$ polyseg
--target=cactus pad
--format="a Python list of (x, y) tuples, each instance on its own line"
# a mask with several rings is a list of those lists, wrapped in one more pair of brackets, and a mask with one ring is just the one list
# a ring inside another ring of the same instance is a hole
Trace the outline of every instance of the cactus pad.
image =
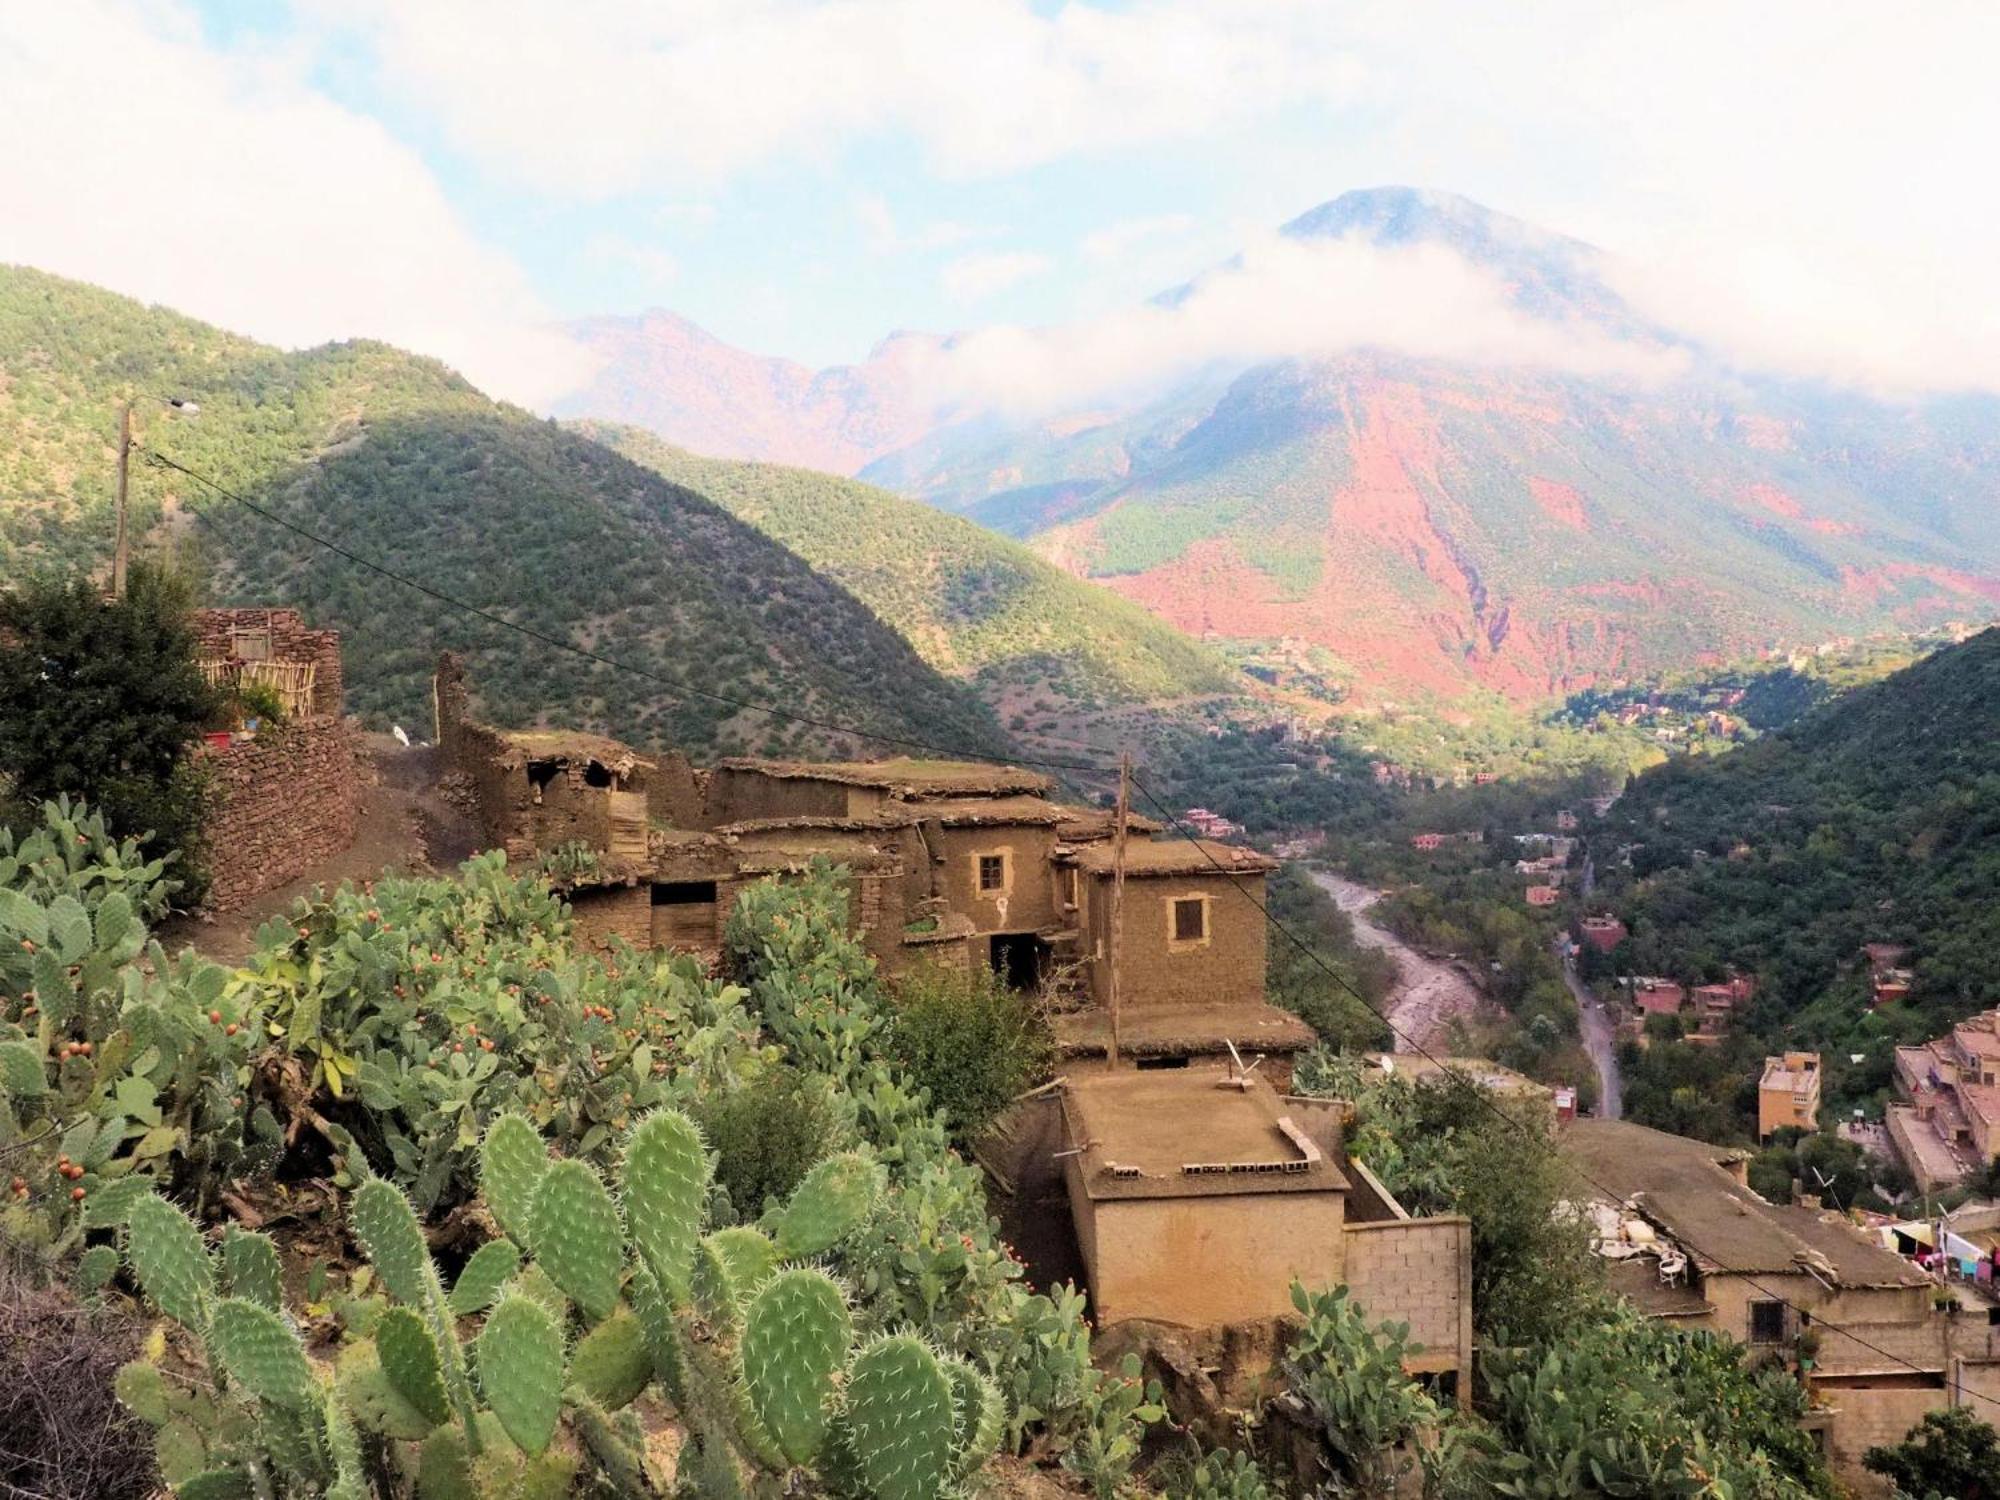
[(233, 1225), (224, 1234), (222, 1261), (230, 1295), (253, 1302), (274, 1312), (280, 1311), (282, 1302), (282, 1266), (276, 1244), (266, 1235), (241, 1229)]
[(635, 1126), (627, 1141), (623, 1179), (624, 1201), (633, 1239), (669, 1297), (678, 1300), (685, 1297), (708, 1189), (710, 1166), (700, 1130), (682, 1111), (668, 1109), (657, 1111)]
[(178, 1207), (151, 1193), (135, 1201), (128, 1216), (127, 1257), (144, 1290), (164, 1312), (195, 1331), (205, 1330), (215, 1292), (214, 1267), (197, 1226)]
[(621, 1307), (578, 1342), (571, 1356), (571, 1380), (603, 1411), (615, 1411), (631, 1403), (653, 1379), (653, 1361), (644, 1328), (632, 1311)]
[(476, 1344), (480, 1386), (490, 1407), (514, 1445), (531, 1456), (542, 1454), (552, 1440), (559, 1419), (563, 1371), (563, 1340), (558, 1324), (540, 1305), (524, 1297), (508, 1295), (489, 1316)]
[(507, 1113), (496, 1118), (489, 1127), (480, 1149), (480, 1186), (486, 1204), (509, 1237), (532, 1250), (532, 1205), (542, 1177), (551, 1164), (541, 1136), (532, 1123), (519, 1114)]
[(470, 1316), (487, 1309), (499, 1296), (503, 1287), (520, 1267), (520, 1252), (512, 1241), (502, 1238), (481, 1245), (467, 1261), (461, 1270), (448, 1299), (450, 1311), (459, 1317)]
[(780, 1253), (788, 1259), (818, 1255), (830, 1249), (858, 1226), (872, 1203), (876, 1188), (876, 1169), (868, 1159), (854, 1152), (843, 1152), (822, 1160), (807, 1174), (777, 1218), (776, 1237)]
[(961, 1357), (945, 1360), (944, 1367), (952, 1387), (955, 1419), (956, 1447), (953, 1469), (955, 1478), (963, 1478), (979, 1468), (999, 1445), (1004, 1432), (1007, 1414), (1006, 1405), (997, 1385)]
[(624, 1238), (616, 1204), (592, 1167), (574, 1159), (557, 1162), (546, 1171), (536, 1192), (531, 1212), (531, 1238), (537, 1261), (555, 1283), (593, 1320), (608, 1317), (616, 1305), (624, 1257)]
[(421, 1440), (439, 1426), (410, 1404), (385, 1376), (376, 1345), (365, 1340), (350, 1346), (342, 1352), (335, 1384), (337, 1401), (363, 1429), (388, 1438), (407, 1441)]
[(249, 1477), (240, 1470), (223, 1469), (206, 1471), (190, 1476), (174, 1487), (175, 1500), (251, 1500), (255, 1493)]
[(225, 1298), (216, 1304), (209, 1336), (213, 1353), (229, 1375), (259, 1399), (280, 1407), (299, 1408), (310, 1404), (316, 1395), (316, 1385), (299, 1338), (278, 1314), (256, 1303), (238, 1298)]
[(909, 1334), (883, 1337), (864, 1348), (853, 1361), (846, 1395), (847, 1427), (855, 1464), (874, 1500), (936, 1500), (950, 1480), (957, 1425), (951, 1384), (935, 1354), (923, 1341)]
[(684, 1410), (687, 1404), (686, 1368), (680, 1341), (680, 1331), (665, 1295), (649, 1268), (642, 1263), (633, 1270), (630, 1286), (634, 1309), (643, 1330), (655, 1377), (677, 1410)]
[(432, 1271), (427, 1244), (415, 1213), (403, 1193), (385, 1180), (372, 1179), (355, 1190), (350, 1211), (351, 1225), (390, 1294), (407, 1306), (426, 1307)]
[(811, 1464), (825, 1438), (835, 1375), (846, 1362), (852, 1338), (852, 1318), (838, 1285), (822, 1271), (795, 1268), (776, 1275), (754, 1296), (745, 1312), (741, 1350), (743, 1372), (752, 1405), (786, 1459), (793, 1465)]
[(432, 1426), (443, 1424), (450, 1416), (441, 1360), (437, 1345), (423, 1319), (406, 1307), (390, 1307), (378, 1318), (373, 1332), (382, 1372), (391, 1387)]
[(102, 1289), (117, 1273), (119, 1262), (118, 1251), (112, 1245), (95, 1245), (84, 1251), (77, 1263), (74, 1275), (74, 1283), (79, 1292), (90, 1293)]
[(777, 1267), (779, 1257), (775, 1243), (760, 1230), (745, 1226), (735, 1226), (717, 1231), (705, 1240), (727, 1271), (730, 1284), (739, 1298), (748, 1298), (763, 1286)]

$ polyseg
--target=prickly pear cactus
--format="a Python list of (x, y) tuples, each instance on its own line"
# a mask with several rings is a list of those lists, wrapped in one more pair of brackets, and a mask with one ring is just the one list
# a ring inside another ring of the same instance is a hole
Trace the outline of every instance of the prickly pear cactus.
[(274, 1312), (282, 1310), (282, 1266), (276, 1244), (268, 1236), (231, 1225), (226, 1232), (223, 1243), (223, 1267), (230, 1295), (253, 1302)]
[(944, 1369), (952, 1388), (955, 1429), (954, 1479), (972, 1474), (995, 1450), (1001, 1441), (1008, 1415), (1006, 1403), (997, 1385), (963, 1358), (954, 1357), (944, 1361)]
[(206, 1329), (215, 1295), (215, 1268), (197, 1227), (182, 1210), (156, 1195), (148, 1194), (134, 1201), (127, 1220), (126, 1255), (144, 1291), (166, 1313), (197, 1333)]
[(450, 1413), (441, 1357), (432, 1333), (420, 1316), (407, 1307), (391, 1307), (382, 1313), (374, 1326), (374, 1339), (382, 1371), (391, 1388), (433, 1427), (448, 1421)]
[(936, 1500), (951, 1479), (956, 1448), (956, 1416), (951, 1382), (931, 1348), (913, 1334), (882, 1337), (861, 1350), (852, 1363), (846, 1397), (846, 1423), (853, 1461), (873, 1500)]
[(228, 1375), (261, 1400), (278, 1406), (296, 1409), (310, 1405), (318, 1396), (317, 1386), (299, 1338), (280, 1315), (254, 1302), (228, 1297), (215, 1304), (209, 1335), (211, 1350)]
[(865, 1216), (876, 1192), (876, 1169), (864, 1156), (846, 1151), (824, 1159), (811, 1169), (777, 1216), (775, 1236), (780, 1254), (787, 1260), (823, 1254), (854, 1230)]
[(612, 1413), (630, 1404), (653, 1378), (653, 1362), (644, 1328), (633, 1311), (621, 1307), (578, 1342), (571, 1356), (570, 1379), (598, 1407)]
[(595, 1171), (581, 1161), (565, 1160), (548, 1167), (536, 1191), (530, 1214), (531, 1236), (537, 1262), (554, 1282), (594, 1321), (608, 1317), (617, 1303), (620, 1274), (625, 1261), (624, 1238), (616, 1204)]
[(705, 1144), (694, 1122), (678, 1110), (660, 1110), (636, 1125), (627, 1140), (623, 1181), (625, 1207), (632, 1239), (670, 1298), (684, 1300), (708, 1191), (710, 1167)]
[(550, 1164), (547, 1150), (539, 1131), (524, 1116), (511, 1113), (499, 1115), (488, 1128), (480, 1149), (480, 1186), (485, 1202), (508, 1237), (532, 1250), (532, 1210), (536, 1193)]
[(433, 1270), (421, 1226), (404, 1193), (385, 1180), (373, 1179), (356, 1189), (349, 1212), (352, 1226), (388, 1291), (399, 1301), (413, 1308), (427, 1308)]
[(483, 1311), (497, 1300), (506, 1282), (515, 1275), (520, 1266), (520, 1252), (512, 1241), (504, 1238), (481, 1245), (466, 1262), (452, 1288), (449, 1298), (449, 1310), (458, 1317), (471, 1316)]
[(563, 1374), (563, 1339), (559, 1326), (540, 1305), (523, 1297), (509, 1294), (489, 1315), (476, 1343), (479, 1382), (489, 1407), (513, 1443), (530, 1457), (542, 1454), (553, 1438), (560, 1415)]
[(853, 1337), (852, 1318), (839, 1285), (823, 1271), (801, 1268), (778, 1273), (751, 1299), (744, 1318), (741, 1353), (744, 1380), (753, 1408), (786, 1460), (793, 1465), (812, 1464), (825, 1440), (836, 1375), (846, 1363)]

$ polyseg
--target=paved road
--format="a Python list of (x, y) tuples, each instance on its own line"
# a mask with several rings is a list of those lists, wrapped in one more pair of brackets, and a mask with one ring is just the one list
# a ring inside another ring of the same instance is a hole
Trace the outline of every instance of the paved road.
[(1615, 1029), (1599, 1000), (1580, 979), (1570, 961), (1561, 959), (1564, 977), (1579, 1006), (1582, 1038), (1595, 1066), (1599, 1080), (1599, 1100), (1596, 1112), (1599, 1118), (1616, 1119), (1622, 1116), (1622, 1080), (1616, 1056)]
[(1476, 1012), (1484, 998), (1469, 978), (1453, 965), (1420, 954), (1392, 932), (1366, 919), (1364, 913), (1382, 897), (1381, 891), (1325, 871), (1314, 871), (1311, 878), (1349, 915), (1358, 944), (1387, 952), (1396, 966), (1398, 979), (1387, 997), (1384, 1009), (1399, 1036), (1393, 1045), (1403, 1051), (1413, 1043), (1430, 1050), (1446, 1043), (1450, 1022)]

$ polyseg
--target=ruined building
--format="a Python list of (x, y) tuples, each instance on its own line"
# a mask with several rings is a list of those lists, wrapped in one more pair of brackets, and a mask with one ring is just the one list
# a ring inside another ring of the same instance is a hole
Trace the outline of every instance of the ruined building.
[(1054, 1024), (1067, 1069), (1185, 1067), (1191, 1060), (1257, 1053), (1276, 1086), (1288, 1086), (1292, 1057), (1314, 1041), (1308, 1026), (1265, 1003), (1264, 879), (1275, 863), (1254, 851), (1167, 835), (1151, 820), (1128, 816), (1122, 900), (1113, 901), (1119, 866), (1112, 814), (1055, 801), (1050, 778), (1020, 767), (912, 759), (819, 763), (733, 758), (699, 769), (677, 754), (649, 756), (598, 736), (494, 729), (470, 718), (460, 663), (447, 654), (435, 680), (437, 739), (447, 769), (472, 789), (485, 839), (516, 860), (581, 848), (559, 871), (580, 932), (715, 958), (736, 893), (754, 880), (800, 870), (821, 856), (847, 870), (858, 937), (890, 975), (924, 964), (991, 968), (1020, 990), (1044, 990), (1059, 998)]
[(208, 905), (219, 912), (239, 908), (258, 895), (294, 881), (353, 843), (359, 804), (353, 737), (343, 717), (343, 675), (338, 632), (309, 629), (296, 609), (212, 608), (194, 611), (198, 666), (209, 682), (228, 695), (253, 685), (275, 694), (283, 714), (275, 724), (245, 714), (233, 716), (237, 728), (212, 733), (197, 750), (212, 778), (214, 800), (205, 830), (210, 881)]

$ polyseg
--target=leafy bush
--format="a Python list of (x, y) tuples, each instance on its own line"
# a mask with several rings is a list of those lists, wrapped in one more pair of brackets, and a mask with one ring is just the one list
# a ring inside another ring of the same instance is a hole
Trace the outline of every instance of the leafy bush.
[(715, 1179), (737, 1211), (752, 1218), (761, 1211), (767, 1199), (788, 1196), (816, 1162), (830, 1150), (840, 1133), (840, 1119), (823, 1086), (794, 1067), (777, 1066), (720, 1086), (696, 1100), (690, 1111), (715, 1153)]
[(2000, 1495), (2000, 1434), (1966, 1407), (1930, 1413), (1898, 1444), (1870, 1447), (1863, 1456), (1864, 1467), (1891, 1480), (1899, 1497), (1915, 1500), (1949, 1497), (1953, 1500), (1993, 1500)]
[(125, 599), (106, 602), (88, 572), (31, 577), (0, 597), (0, 775), (12, 781), (12, 796), (27, 809), (62, 796), (89, 800), (115, 836), (138, 838), (150, 857), (179, 853), (181, 874), (198, 886), (200, 841), (206, 808), (205, 782), (186, 752), (215, 706), (216, 695), (196, 666), (188, 586), (180, 576), (142, 560), (132, 565)]
[(926, 966), (896, 980), (889, 986), (893, 1017), (885, 1050), (946, 1115), (959, 1142), (972, 1141), (1017, 1095), (1047, 1077), (1053, 1045), (1045, 1017), (987, 968), (969, 972)]
[(1405, 1357), (1422, 1351), (1408, 1342), (1408, 1326), (1385, 1323), (1371, 1329), (1343, 1286), (1314, 1294), (1295, 1281), (1290, 1296), (1303, 1321), (1285, 1360), (1292, 1395), (1302, 1402), (1318, 1427), (1334, 1493), (1383, 1500), (1397, 1493), (1404, 1476), (1416, 1468), (1415, 1445), (1438, 1427), (1443, 1415), (1436, 1402), (1404, 1370)]

